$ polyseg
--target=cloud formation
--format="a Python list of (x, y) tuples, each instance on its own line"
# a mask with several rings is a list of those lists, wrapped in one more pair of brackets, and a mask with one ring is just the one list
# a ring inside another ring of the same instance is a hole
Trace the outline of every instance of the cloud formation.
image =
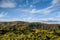
[(3, 12), (0, 13), (0, 18), (7, 16), (7, 13)]
[[(45, 1), (49, 1), (49, 0), (7, 0), (7, 1), (5, 1), (3, 0), (3, 1), (1, 1), (1, 3), (0, 3), (0, 8), (14, 8), (17, 7), (16, 10), (14, 9), (13, 10), (9, 9), (10, 12), (8, 13), (11, 14), (11, 15), (9, 15), (11, 17), (12, 16), (13, 18), (8, 19), (7, 18), (5, 20), (7, 20), (7, 21), (18, 21), (18, 20), (22, 20), (22, 21), (29, 21), (29, 22), (34, 22), (35, 21), (35, 22), (44, 22), (45, 21), (46, 22), (55, 20), (54, 21), (59, 21), (60, 20), (60, 0), (51, 0), (51, 2), (49, 2), (49, 5), (46, 7), (45, 8), (41, 8), (41, 9), (39, 7), (43, 7), (43, 5), (47, 6), (45, 4), (40, 1), (46, 2)], [(4, 12), (0, 14), (0, 17), (3, 17), (4, 14), (6, 16)], [(26, 15), (26, 16), (21, 15), (23, 14)], [(41, 2), (41, 5), (40, 5), (40, 2)], [(14, 15), (14, 17), (12, 15)], [(18, 16), (20, 16), (19, 18)], [(4, 20), (3, 18), (2, 20)], [(37, 6), (37, 5), (39, 5)], [(32, 14), (30, 15), (30, 14)], [(19, 15), (17, 16), (17, 15)], [(21, 16), (23, 16), (21, 17)], [(20, 18), (22, 18), (20, 19)], [(48, 3), (47, 3), (48, 4)], [(38, 17), (39, 16), (39, 17)], [(16, 17), (17, 17), (17, 18)], [(0, 19), (1, 20), (1, 19)]]
[(12, 8), (16, 7), (16, 3), (14, 2), (11, 1), (13, 0), (4, 0), (0, 1), (0, 7), (3, 8)]
[(56, 6), (56, 8), (60, 7), (60, 3), (59, 5), (60, 0), (52, 0), (51, 4), (50, 2), (51, 6), (48, 7), (43, 9), (38, 9), (34, 8), (30, 9), (22, 10), (23, 12), (32, 13), (37, 13), (44, 14), (48, 14), (54, 11)]

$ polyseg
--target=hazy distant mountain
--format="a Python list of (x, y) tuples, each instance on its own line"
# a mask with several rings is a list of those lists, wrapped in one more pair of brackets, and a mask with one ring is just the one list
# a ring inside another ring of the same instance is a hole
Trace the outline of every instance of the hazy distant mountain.
[(31, 23), (35, 22), (39, 23), (50, 24), (60, 24), (60, 21), (54, 20), (41, 20), (37, 21), (31, 21), (33, 22), (25, 21), (0, 21), (1, 22), (26, 22)]
[(52, 20), (48, 20), (46, 21), (40, 21), (41, 23), (52, 24), (60, 24), (60, 21)]

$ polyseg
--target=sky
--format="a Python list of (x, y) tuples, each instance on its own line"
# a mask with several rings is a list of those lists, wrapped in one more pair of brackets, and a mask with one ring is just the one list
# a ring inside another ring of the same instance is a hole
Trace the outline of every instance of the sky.
[(60, 0), (0, 0), (0, 22), (9, 21), (23, 21), (34, 22), (38, 22), (51, 23), (59, 23), (60, 25)]

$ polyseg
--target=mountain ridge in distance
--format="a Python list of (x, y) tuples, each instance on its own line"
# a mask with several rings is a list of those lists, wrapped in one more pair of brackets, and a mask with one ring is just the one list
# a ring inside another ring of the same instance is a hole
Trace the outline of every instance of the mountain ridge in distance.
[(34, 22), (36, 21), (32, 22), (34, 21), (31, 22), (27, 21), (0, 21), (1, 22), (22, 22), (33, 23), (37, 23), (48, 24), (60, 24), (60, 21), (52, 20), (42, 20), (38, 21)]

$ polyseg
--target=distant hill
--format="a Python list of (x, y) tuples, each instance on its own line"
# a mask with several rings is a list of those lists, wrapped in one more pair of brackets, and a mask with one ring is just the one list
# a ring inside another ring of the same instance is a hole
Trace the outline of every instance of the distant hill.
[(60, 24), (60, 21), (52, 20), (47, 20), (45, 21), (41, 21), (41, 23), (50, 24)]
[(36, 28), (47, 29), (51, 29), (55, 28), (60, 29), (60, 24), (46, 24), (38, 22), (30, 22), (32, 23), (28, 22), (19, 21), (15, 21), (13, 22), (0, 22), (0, 28), (17, 28), (21, 27), (25, 27), (29, 28), (27, 27), (32, 28)]

